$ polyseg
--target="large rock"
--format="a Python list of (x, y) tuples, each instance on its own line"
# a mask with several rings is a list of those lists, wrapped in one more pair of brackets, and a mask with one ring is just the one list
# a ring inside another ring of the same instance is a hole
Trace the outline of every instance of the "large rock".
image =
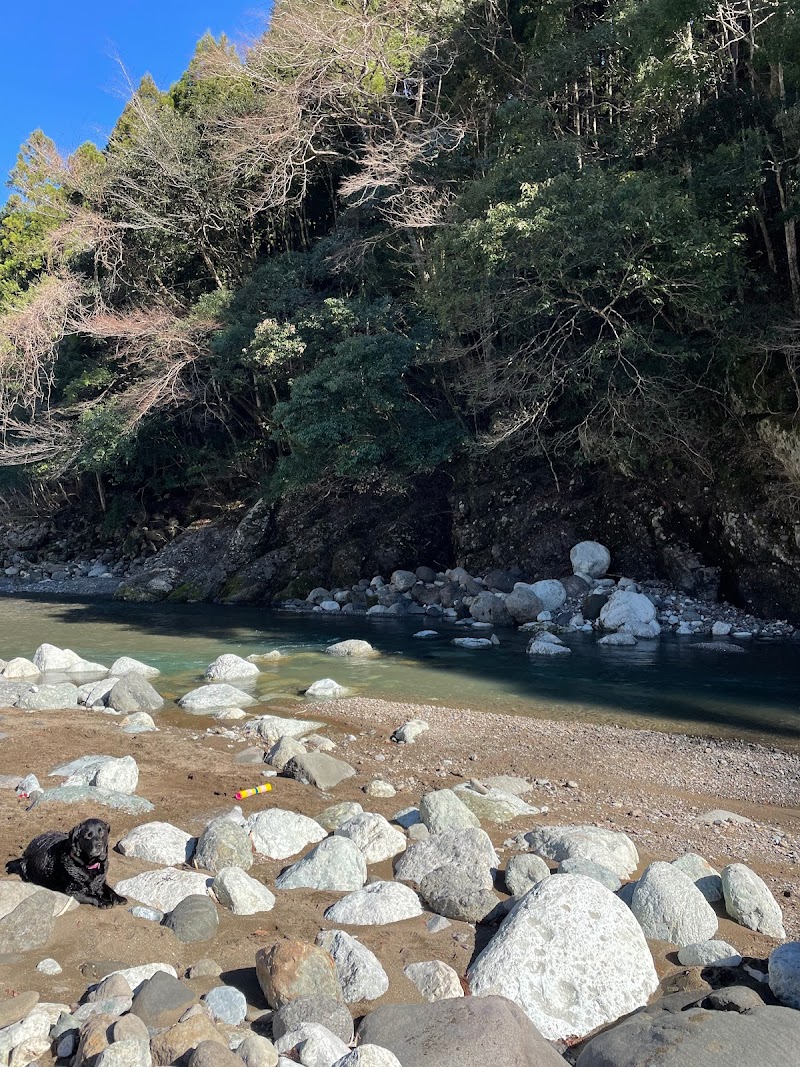
[(16, 704), (18, 708), (26, 710), (66, 710), (78, 707), (78, 690), (76, 686), (70, 683), (65, 682), (56, 684), (34, 687), (21, 694)]
[[(39, 677), (40, 673), (39, 669), (32, 661), (22, 657), (15, 657), (6, 662), (0, 673), (4, 679), (35, 679)], [(6, 691), (12, 687), (3, 686)], [(4, 694), (3, 700), (8, 699)]]
[(145, 798), (87, 785), (62, 786), (39, 793), (29, 807), (35, 808), (45, 804), (86, 804), (94, 806), (101, 806), (124, 811), (134, 815), (146, 814), (154, 810), (154, 805)]
[(172, 912), (183, 899), (189, 896), (208, 892), (212, 884), (212, 879), (205, 874), (183, 871), (169, 867), (159, 870), (146, 872), (116, 883), (115, 888), (117, 892), (147, 906), (166, 913)]
[(325, 726), (322, 722), (314, 720), (282, 717), (274, 715), (265, 715), (253, 719), (245, 726), (245, 734), (249, 736), (257, 736), (272, 743), (284, 738), (298, 739)]
[(350, 839), (342, 837), (331, 837), (325, 839), (303, 858), (283, 872), (276, 881), (276, 888), (284, 889), (306, 888), (339, 891), (349, 891), (360, 889), (367, 880), (367, 866), (362, 852)]
[(136, 673), (141, 674), (146, 677), (157, 677), (160, 673), (159, 669), (144, 663), (131, 657), (123, 656), (114, 661), (109, 670), (110, 674), (118, 677), (132, 673)]
[(367, 864), (379, 863), (392, 858), (405, 850), (407, 842), (404, 834), (390, 825), (384, 817), (375, 813), (365, 812), (355, 816), (336, 829), (335, 834), (350, 839), (361, 850)]
[(221, 682), (254, 678), (260, 674), (260, 670), (256, 664), (233, 654), (223, 654), (208, 666), (205, 673), (205, 677), (208, 681)]
[(441, 961), (437, 960), (411, 964), (404, 968), (404, 974), (416, 987), (426, 1001), (431, 1002), (453, 998), (463, 997), (464, 993), (459, 976), (453, 968)]
[(284, 859), (301, 852), (307, 845), (321, 842), (327, 835), (326, 830), (316, 821), (300, 814), (282, 809), (273, 808), (252, 815), (248, 821), (251, 838), (256, 852), (272, 859)]
[(196, 688), (179, 699), (178, 704), (184, 710), (193, 714), (209, 714), (214, 711), (226, 708), (242, 708), (250, 706), (256, 703), (255, 698), (245, 692), (225, 683), (213, 683)]
[(307, 750), (301, 742), (291, 737), (285, 736), (278, 739), (266, 753), (265, 761), (277, 771), (281, 773), (293, 758), (304, 755)]
[(452, 865), (447, 865), (436, 869), (425, 876), (419, 886), (419, 893), (428, 908), (435, 913), (447, 918), (470, 923), (479, 923), (485, 921), (497, 908), (500, 902), (498, 897), (488, 888), (475, 878), (474, 871)]
[(305, 696), (319, 700), (325, 700), (336, 699), (347, 695), (350, 691), (329, 677), (323, 679), (319, 679), (310, 685), (305, 691)]
[(479, 872), (491, 879), (490, 872), (500, 864), (489, 836), (481, 828), (439, 833), (409, 846), (395, 863), (395, 876), (398, 880), (419, 884), (428, 872), (444, 865), (451, 864), (473, 870), (478, 878)]
[(442, 789), (425, 794), (420, 801), (419, 808), (421, 819), (431, 834), (437, 834), (450, 830), (457, 830), (480, 827), (480, 821), (452, 789)]
[(54, 913), (53, 898), (50, 892), (44, 890), (33, 893), (25, 898), (11, 911), (0, 920), (0, 954), (12, 954), (29, 951), (44, 946), (48, 941), (52, 933), (54, 924)]
[(355, 776), (356, 772), (352, 766), (323, 752), (309, 752), (291, 759), (284, 769), (285, 776), (290, 777), (304, 784), (314, 786), (323, 791), (329, 791), (346, 779)]
[(267, 887), (249, 875), (241, 867), (227, 867), (218, 872), (213, 882), (212, 889), (219, 903), (237, 915), (250, 915), (271, 911), (275, 904), (275, 897)]
[(339, 997), (322, 994), (297, 997), (282, 1005), (272, 1014), (271, 1025), (273, 1039), (279, 1039), (309, 1023), (324, 1026), (348, 1045), (352, 1041), (354, 1032), (353, 1021), (349, 1010)]
[(674, 866), (683, 873), (690, 877), (707, 901), (712, 904), (723, 899), (722, 883), (719, 872), (702, 857), (694, 853), (688, 853), (672, 861)]
[(721, 878), (726, 911), (733, 920), (748, 928), (782, 940), (786, 937), (781, 910), (764, 881), (744, 864), (737, 863), (726, 866), (721, 873)]
[(620, 879), (608, 868), (592, 861), (580, 858), (573, 858), (562, 861), (558, 869), (557, 874), (577, 874), (593, 878), (602, 884), (612, 892), (617, 892), (621, 887)]
[(600, 623), (604, 629), (612, 631), (621, 630), (638, 638), (651, 638), (660, 635), (660, 627), (656, 619), (656, 608), (647, 596), (628, 590), (618, 590), (613, 593), (600, 612)]
[(600, 543), (593, 541), (584, 541), (574, 545), (570, 552), (570, 560), (574, 574), (596, 579), (604, 577), (608, 571), (611, 561), (610, 551)]
[(713, 909), (691, 879), (672, 864), (664, 862), (654, 862), (647, 867), (638, 881), (632, 896), (630, 907), (648, 939), (665, 941), (682, 947), (711, 939), (715, 936), (718, 926), (718, 919)]
[(496, 626), (509, 626), (512, 622), (512, 618), (506, 607), (504, 597), (488, 592), (482, 592), (472, 600), (469, 610), (473, 619), (481, 623), (490, 623)]
[(346, 1003), (376, 1000), (389, 990), (389, 980), (387, 974), (375, 955), (355, 938), (341, 930), (328, 930), (317, 935), (316, 944), (330, 954), (333, 959)]
[(350, 819), (363, 812), (363, 806), (357, 802), (344, 801), (328, 807), (316, 817), (316, 821), (327, 831), (333, 832)]
[(100, 765), (95, 773), (92, 784), (99, 788), (129, 794), (134, 794), (138, 784), (139, 774), (138, 767), (135, 760), (132, 756), (126, 756), (118, 759), (111, 758)]
[(190, 861), (195, 851), (196, 839), (184, 831), (169, 823), (155, 821), (135, 827), (118, 842), (116, 849), (123, 855), (130, 856), (146, 862), (163, 866), (177, 866)]
[(468, 978), (474, 996), (500, 994), (520, 1005), (543, 1036), (551, 1040), (580, 1037), (646, 1004), (658, 984), (655, 967), (641, 929), (627, 906), (595, 880), (579, 876), (567, 875), (545, 879), (521, 899), (488, 946), (470, 967)]
[(332, 1067), (404, 1067), (394, 1054), (387, 1049), (381, 1048), (375, 1045), (369, 1044), (358, 1047), (336, 1062)]
[(550, 876), (550, 869), (542, 858), (536, 855), (523, 854), (512, 856), (508, 861), (505, 873), (506, 886), (510, 894), (515, 897), (521, 897), (541, 881)]
[(682, 947), (678, 953), (678, 961), (684, 966), (694, 967), (698, 966), (703, 967), (713, 966), (722, 967), (738, 967), (743, 959), (733, 946), (724, 941), (718, 940), (709, 940), (704, 942), (692, 944)]
[(768, 964), (769, 986), (776, 998), (784, 1004), (795, 1009), (800, 1009), (800, 942), (794, 941), (779, 946), (771, 952)]
[(534, 591), (532, 586), (526, 583), (516, 583), (511, 593), (506, 597), (505, 604), (506, 609), (516, 623), (521, 624), (535, 621), (544, 608), (543, 604)]
[(202, 1044), (211, 1041), (220, 1046), (220, 1056), (227, 1051), (225, 1040), (205, 1014), (197, 1014), (178, 1023), (166, 1030), (153, 1036), (151, 1043), (152, 1060), (154, 1067), (169, 1067), (174, 1064), (188, 1063), (188, 1055)]
[(376, 1008), (363, 1020), (358, 1032), (359, 1048), (374, 1046), (389, 1050), (404, 1067), (486, 1067), (490, 1064), (500, 1067), (564, 1067), (564, 1060), (537, 1031), (519, 1008), (504, 997), (473, 997), (450, 999), (419, 1005), (389, 1005)]
[(81, 661), (81, 657), (70, 649), (62, 649), (50, 644), (44, 643), (37, 648), (32, 661), (40, 673), (55, 672), (64, 672)]
[(158, 971), (143, 984), (133, 999), (131, 1013), (141, 1019), (148, 1028), (164, 1029), (179, 1022), (182, 1016), (195, 1001), (195, 995), (186, 985), (164, 971)]
[(539, 809), (529, 805), (518, 796), (496, 788), (477, 789), (473, 783), (463, 783), (455, 787), (453, 791), (461, 802), (466, 805), (479, 820), (501, 824), (524, 815), (539, 815)]
[(427, 721), (419, 719), (412, 719), (407, 722), (396, 729), (391, 736), (392, 740), (400, 744), (412, 744), (424, 733), (430, 730), (430, 725)]
[(579, 858), (590, 860), (610, 869), (621, 879), (627, 879), (637, 868), (639, 861), (638, 853), (631, 839), (624, 833), (591, 826), (544, 826), (524, 835), (531, 851), (545, 858), (560, 862), (566, 859)]
[(349, 1054), (349, 1046), (324, 1026), (314, 1023), (306, 1023), (299, 1028), (285, 1034), (274, 1041), (276, 1049), (279, 1053), (292, 1054), (292, 1062), (297, 1062), (314, 1067), (326, 1067)]
[(800, 1014), (787, 1008), (763, 1007), (740, 1014), (735, 1011), (708, 1011), (698, 1008), (675, 1012), (664, 1011), (639, 1013), (592, 1039), (578, 1057), (577, 1067), (669, 1067), (793, 1067), (797, 1062), (797, 1050), (800, 1039)]
[(302, 941), (286, 939), (270, 946), (259, 949), (256, 955), (256, 972), (259, 984), (269, 1006), (275, 1010), (299, 997), (314, 996), (327, 996), (341, 1001), (343, 996), (333, 959), (325, 950)]
[(107, 705), (125, 714), (141, 711), (152, 712), (160, 710), (164, 704), (164, 700), (141, 672), (132, 672), (119, 678), (108, 693), (105, 699)]
[(180, 901), (164, 921), (164, 926), (171, 930), (182, 943), (192, 943), (206, 941), (213, 937), (219, 925), (219, 917), (214, 903), (206, 893), (189, 895)]
[(567, 598), (566, 590), (561, 582), (555, 579), (549, 579), (536, 582), (530, 587), (543, 606), (543, 610), (550, 611), (556, 611), (562, 607)]
[(327, 647), (325, 651), (327, 654), (340, 657), (353, 657), (374, 656), (379, 654), (377, 650), (367, 641), (351, 639), (338, 642)]
[(222, 817), (214, 820), (205, 828), (198, 840), (193, 859), (193, 865), (198, 868), (209, 871), (214, 874), (227, 867), (235, 866), (248, 871), (253, 862), (253, 851), (248, 831), (229, 818)]
[(379, 881), (370, 884), (344, 897), (325, 911), (324, 916), (327, 921), (349, 925), (383, 925), (422, 915), (423, 911), (416, 893), (407, 886), (394, 882)]

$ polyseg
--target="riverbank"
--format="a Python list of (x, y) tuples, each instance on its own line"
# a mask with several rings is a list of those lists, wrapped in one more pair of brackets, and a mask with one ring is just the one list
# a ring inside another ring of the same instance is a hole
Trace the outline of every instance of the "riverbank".
[[(672, 859), (689, 851), (701, 854), (715, 866), (744, 861), (763, 877), (781, 907), (788, 938), (800, 936), (800, 756), (773, 748), (594, 725), (527, 720), (516, 717), (357, 698), (305, 706), (302, 717), (322, 721), (338, 758), (351, 764), (357, 773), (327, 794), (288, 778), (273, 779), (273, 794), (241, 803), (246, 814), (275, 806), (315, 817), (334, 801), (356, 801), (390, 819), (428, 792), (502, 774), (524, 777), (531, 787), (524, 800), (543, 811), (537, 816), (524, 815), (500, 826), (484, 822), (503, 864), (520, 848), (514, 837), (539, 825), (589, 824), (626, 833), (639, 850), (638, 875), (652, 858)], [(243, 761), (243, 751), (254, 744), (235, 723), (211, 725), (202, 717), (194, 730), (159, 719), (159, 732), (127, 735), (114, 717), (86, 711), (32, 713), (14, 710), (2, 712), (3, 749), (0, 774), (20, 776), (33, 771), (47, 787), (47, 772), (63, 761), (92, 753), (134, 757), (140, 770), (137, 792), (155, 805), (148, 818), (111, 811), (114, 841), (149, 818), (174, 823), (196, 836), (209, 820), (232, 810), (237, 790), (261, 780), (261, 767)], [(0, 973), (7, 990), (35, 989), (47, 1000), (75, 1000), (85, 990), (87, 976), (113, 961), (133, 966), (161, 959), (181, 972), (211, 954), (234, 984), (240, 984), (254, 1008), (265, 1008), (250, 968), (255, 948), (277, 936), (313, 941), (325, 923), (323, 913), (339, 894), (309, 890), (280, 893), (274, 911), (248, 918), (223, 913), (219, 932), (211, 944), (181, 945), (164, 927), (133, 917), (126, 908), (102, 913), (82, 908), (59, 919), (48, 949), (2, 961)], [(436, 957), (463, 975), (484, 937), (483, 927), (456, 921), (445, 933), (430, 934), (423, 923), (411, 920), (389, 926), (358, 928), (358, 938), (382, 959), (390, 979), (389, 992), (375, 1003), (418, 1002), (419, 995), (402, 971), (410, 963)], [(8, 787), (0, 791), (0, 850), (3, 860), (13, 857), (38, 832), (99, 814), (92, 804), (40, 806), (29, 811)], [(720, 915), (718, 935), (745, 957), (765, 959), (775, 942)], [(659, 976), (670, 983), (686, 970), (677, 964), (674, 946), (652, 945)], [(409, 718), (422, 718), (430, 726), (412, 746), (390, 741), (393, 731)], [(111, 883), (152, 868), (144, 862), (114, 853), (111, 859)], [(286, 862), (258, 859), (250, 873), (271, 888)], [(365, 796), (364, 787), (379, 777), (397, 790), (393, 797)], [(63, 972), (47, 978), (34, 969), (43, 955), (55, 956)], [(708, 821), (707, 813), (723, 807), (746, 821)], [(374, 877), (390, 877), (391, 865), (385, 862), (370, 869)]]

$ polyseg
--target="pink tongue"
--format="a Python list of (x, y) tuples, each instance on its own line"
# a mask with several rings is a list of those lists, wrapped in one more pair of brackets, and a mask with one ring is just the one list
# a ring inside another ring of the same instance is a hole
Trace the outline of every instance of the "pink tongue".
[(93, 870), (100, 869), (100, 864), (99, 862), (88, 866), (86, 870)]

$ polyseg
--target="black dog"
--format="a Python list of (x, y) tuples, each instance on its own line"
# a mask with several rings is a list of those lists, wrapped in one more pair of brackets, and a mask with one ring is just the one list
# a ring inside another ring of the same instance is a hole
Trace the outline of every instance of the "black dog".
[(58, 831), (51, 831), (38, 836), (28, 845), (20, 859), (9, 861), (6, 866), (7, 873), (19, 875), (23, 880), (71, 896), (79, 902), (103, 908), (126, 903), (126, 899), (117, 893), (106, 881), (108, 866), (108, 837), (111, 826), (99, 819), (89, 819), (74, 827), (68, 834)]

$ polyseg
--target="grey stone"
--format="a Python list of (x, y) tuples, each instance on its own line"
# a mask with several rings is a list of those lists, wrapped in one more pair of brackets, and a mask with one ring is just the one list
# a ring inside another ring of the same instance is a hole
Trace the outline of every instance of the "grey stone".
[(508, 861), (505, 873), (506, 888), (513, 897), (521, 897), (542, 880), (550, 876), (550, 869), (541, 857), (530, 854), (522, 854), (511, 857)]
[(323, 1026), (345, 1043), (352, 1042), (354, 1030), (352, 1018), (348, 1009), (340, 1000), (329, 996), (301, 996), (279, 1007), (272, 1016), (272, 1026), (273, 1040), (282, 1038), (308, 1024)]
[(370, 1044), (360, 1046), (353, 1050), (346, 1056), (336, 1062), (332, 1067), (402, 1067), (401, 1063), (393, 1053), (386, 1049)]
[(614, 872), (604, 866), (582, 858), (565, 859), (559, 866), (557, 874), (579, 874), (594, 878), (612, 892), (615, 892), (621, 888), (621, 882)]
[(52, 895), (46, 891), (36, 891), (26, 898), (0, 920), (0, 954), (12, 954), (29, 951), (44, 946), (52, 934), (54, 922)]
[(214, 936), (219, 924), (219, 919), (216, 907), (208, 895), (197, 894), (186, 897), (169, 913), (164, 921), (164, 925), (171, 930), (181, 942), (190, 943), (205, 941)]
[(304, 784), (314, 786), (324, 791), (329, 791), (346, 779), (353, 777), (356, 773), (352, 766), (325, 753), (319, 752), (310, 752), (294, 758), (284, 767), (284, 774)]
[(502, 1067), (564, 1067), (564, 1061), (540, 1034), (516, 1005), (499, 996), (448, 999), (421, 1005), (389, 1005), (376, 1008), (363, 1021), (358, 1032), (359, 1048), (371, 1045), (391, 1051), (403, 1067), (485, 1067), (490, 1063)]
[(719, 872), (714, 868), (702, 857), (693, 853), (688, 853), (672, 861), (674, 866), (692, 879), (697, 887), (709, 903), (714, 903), (723, 899), (722, 883)]
[(419, 884), (419, 894), (430, 910), (449, 919), (473, 923), (483, 922), (495, 912), (500, 902), (498, 897), (489, 889), (477, 882), (473, 871), (453, 865), (447, 865), (436, 869), (427, 874)]
[(235, 1051), (246, 1067), (277, 1067), (278, 1061), (278, 1054), (271, 1041), (259, 1035), (249, 1033)]
[(367, 864), (379, 863), (392, 858), (405, 850), (407, 841), (404, 834), (390, 825), (384, 817), (376, 813), (365, 812), (355, 816), (343, 824), (335, 831), (335, 835), (350, 839), (361, 850)]
[(768, 1067), (794, 1067), (797, 1061), (797, 1048), (800, 1041), (800, 1015), (786, 1008), (765, 1007), (743, 1014), (690, 1008), (681, 1012), (639, 1013), (591, 1040), (578, 1058), (578, 1067), (649, 1067), (656, 1062), (661, 1067)]
[(78, 708), (77, 687), (70, 683), (59, 683), (51, 685), (42, 685), (22, 693), (15, 706), (27, 710), (60, 710)]
[(370, 884), (344, 897), (325, 911), (324, 916), (329, 922), (340, 923), (347, 925), (383, 925), (418, 916), (423, 913), (417, 895), (407, 886), (394, 882), (379, 881)]
[(544, 1037), (552, 1041), (580, 1037), (644, 1005), (659, 984), (654, 964), (642, 931), (630, 910), (599, 882), (582, 876), (566, 875), (546, 878), (520, 900), (489, 944), (472, 963), (467, 976), (474, 996), (503, 995), (520, 1005)]
[(118, 843), (116, 848), (121, 854), (143, 860), (149, 863), (166, 866), (179, 865), (190, 861), (195, 851), (196, 839), (186, 832), (169, 823), (155, 821), (137, 826), (127, 833)]
[(374, 656), (379, 654), (377, 650), (367, 641), (352, 639), (338, 642), (327, 647), (325, 650), (327, 654), (340, 657), (353, 657)]
[(274, 743), (266, 754), (266, 762), (276, 770), (280, 772), (284, 770), (287, 764), (294, 758), (304, 755), (307, 750), (301, 742), (293, 738), (284, 736)]
[(211, 663), (205, 671), (205, 678), (210, 681), (221, 682), (255, 678), (260, 674), (260, 670), (255, 663), (244, 659), (234, 654), (223, 654)]
[(379, 999), (389, 989), (389, 980), (384, 969), (375, 955), (351, 935), (341, 930), (323, 931), (317, 935), (315, 944), (324, 949), (332, 956), (343, 992), (345, 1001), (349, 1003)]
[(188, 1067), (241, 1067), (241, 1060), (237, 1055), (215, 1040), (204, 1040), (199, 1043), (191, 1054), (188, 1063)]
[(697, 966), (736, 967), (741, 964), (742, 958), (733, 946), (724, 941), (718, 940), (708, 940), (704, 942), (691, 944), (681, 948), (678, 953), (678, 960), (684, 966)]
[(331, 837), (324, 840), (305, 856), (282, 873), (275, 882), (278, 889), (308, 888), (347, 891), (358, 889), (365, 884), (367, 876), (366, 862), (360, 849), (349, 839), (341, 837)]
[(158, 731), (151, 716), (146, 712), (137, 712), (127, 716), (120, 722), (121, 731), (131, 734), (135, 734)]
[(142, 904), (169, 914), (186, 897), (207, 892), (212, 884), (212, 879), (208, 875), (197, 872), (181, 871), (168, 867), (159, 870), (149, 871), (117, 883), (115, 887), (117, 892)]
[(744, 864), (737, 863), (726, 866), (721, 873), (721, 878), (726, 910), (729, 916), (735, 921), (748, 928), (782, 940), (786, 937), (781, 910), (764, 881)]
[(191, 990), (176, 978), (160, 970), (143, 983), (133, 1000), (131, 1012), (143, 1021), (148, 1028), (163, 1029), (173, 1025), (179, 1021), (185, 1012), (195, 1001), (195, 997)]
[(213, 891), (220, 904), (238, 915), (250, 915), (270, 911), (275, 906), (275, 897), (267, 887), (238, 867), (228, 867), (218, 872), (213, 883)]
[(718, 920), (713, 909), (691, 879), (671, 864), (658, 861), (649, 865), (642, 874), (633, 893), (630, 908), (642, 927), (646, 937), (676, 944), (680, 947), (712, 939), (717, 932)]
[(107, 705), (127, 714), (142, 711), (150, 713), (160, 710), (164, 704), (164, 700), (142, 673), (133, 672), (120, 677), (108, 693), (106, 700)]
[(433, 1002), (445, 999), (463, 997), (464, 993), (459, 976), (453, 968), (441, 961), (437, 960), (411, 964), (404, 968), (404, 973), (428, 1002)]
[(327, 1028), (319, 1024), (307, 1023), (275, 1040), (275, 1047), (279, 1053), (292, 1053), (292, 1062), (296, 1054), (300, 1063), (314, 1067), (327, 1067), (350, 1053), (349, 1047)]
[(134, 917), (158, 923), (163, 922), (164, 914), (157, 909), (151, 908), (144, 906), (137, 905), (129, 909), (131, 913)]
[(101, 1052), (94, 1062), (96, 1067), (151, 1067), (152, 1061), (148, 1043), (133, 1039), (117, 1040)]
[(419, 804), (420, 818), (431, 834), (438, 834), (448, 830), (459, 830), (480, 827), (480, 821), (452, 789), (442, 789), (424, 795)]
[(134, 794), (138, 784), (139, 774), (138, 767), (135, 760), (132, 756), (126, 756), (118, 759), (110, 759), (104, 762), (96, 771), (92, 784), (101, 789), (127, 794)]
[(524, 836), (532, 852), (544, 858), (560, 862), (566, 859), (575, 858), (587, 859), (609, 868), (621, 879), (628, 878), (637, 867), (639, 860), (638, 853), (631, 839), (625, 833), (592, 826), (546, 826), (537, 828)]
[(407, 722), (396, 729), (391, 736), (391, 739), (397, 743), (410, 744), (414, 743), (422, 734), (429, 731), (430, 727), (429, 723), (420, 719), (412, 719)]
[(395, 862), (395, 875), (398, 880), (419, 884), (426, 874), (444, 865), (451, 864), (473, 870), (477, 878), (481, 872), (484, 878), (499, 865), (499, 860), (489, 837), (482, 829), (448, 831), (431, 836), (425, 840), (413, 843)]
[(314, 819), (326, 830), (332, 832), (353, 817), (363, 812), (363, 807), (359, 803), (346, 801), (328, 807)]
[(179, 706), (189, 713), (204, 715), (216, 710), (230, 707), (239, 708), (247, 707), (256, 703), (256, 699), (249, 694), (225, 683), (213, 683), (199, 687), (184, 695), (178, 702)]
[(455, 786), (454, 793), (472, 812), (479, 820), (501, 824), (521, 816), (540, 814), (540, 809), (529, 805), (518, 796), (493, 787), (487, 787), (485, 792), (478, 790), (473, 783), (465, 783)]
[(772, 992), (779, 1001), (791, 1008), (800, 1009), (800, 942), (792, 941), (779, 946), (772, 951), (769, 957), (768, 968), (769, 985)]
[(258, 854), (274, 859), (285, 859), (302, 851), (307, 845), (318, 843), (327, 836), (325, 829), (316, 821), (298, 813), (277, 808), (271, 808), (251, 816), (248, 821), (253, 846)]
[(157, 676), (161, 673), (157, 668), (153, 667), (131, 657), (123, 656), (114, 661), (109, 670), (109, 674), (117, 676), (121, 676), (133, 673), (137, 673), (147, 677), (153, 677)]
[(135, 815), (148, 813), (154, 810), (153, 804), (145, 798), (87, 785), (68, 786), (64, 785), (46, 791), (36, 796), (32, 803), (31, 809), (43, 804), (61, 803), (66, 804), (85, 803), (90, 805), (107, 807), (123, 811)]
[(54, 976), (62, 973), (62, 968), (55, 959), (47, 958), (38, 963), (36, 969), (39, 972), (50, 976)]
[(349, 690), (330, 678), (323, 678), (312, 683), (305, 691), (305, 696), (318, 700), (325, 700), (336, 699), (347, 695)]
[(222, 985), (212, 989), (203, 997), (204, 1003), (210, 1008), (214, 1020), (233, 1026), (239, 1026), (244, 1020), (247, 1013), (247, 1002), (243, 993), (238, 989), (232, 986)]
[(227, 867), (238, 867), (247, 871), (253, 864), (253, 851), (249, 833), (230, 819), (223, 817), (214, 820), (207, 826), (198, 839), (193, 859), (193, 866), (215, 874)]
[(369, 796), (378, 797), (390, 798), (396, 795), (396, 790), (392, 784), (382, 779), (374, 779), (365, 786), (363, 791)]
[(744, 1012), (764, 1006), (764, 1001), (755, 990), (746, 986), (732, 986), (713, 991), (702, 1003), (702, 1007), (720, 1011), (729, 1011)]
[(323, 727), (323, 723), (315, 720), (281, 717), (274, 715), (265, 715), (251, 720), (244, 729), (247, 736), (258, 736), (273, 743), (283, 738), (299, 739)]
[(570, 561), (572, 565), (574, 574), (583, 575), (589, 578), (603, 578), (610, 566), (611, 558), (609, 550), (601, 544), (595, 541), (584, 541), (574, 545), (570, 552)]

